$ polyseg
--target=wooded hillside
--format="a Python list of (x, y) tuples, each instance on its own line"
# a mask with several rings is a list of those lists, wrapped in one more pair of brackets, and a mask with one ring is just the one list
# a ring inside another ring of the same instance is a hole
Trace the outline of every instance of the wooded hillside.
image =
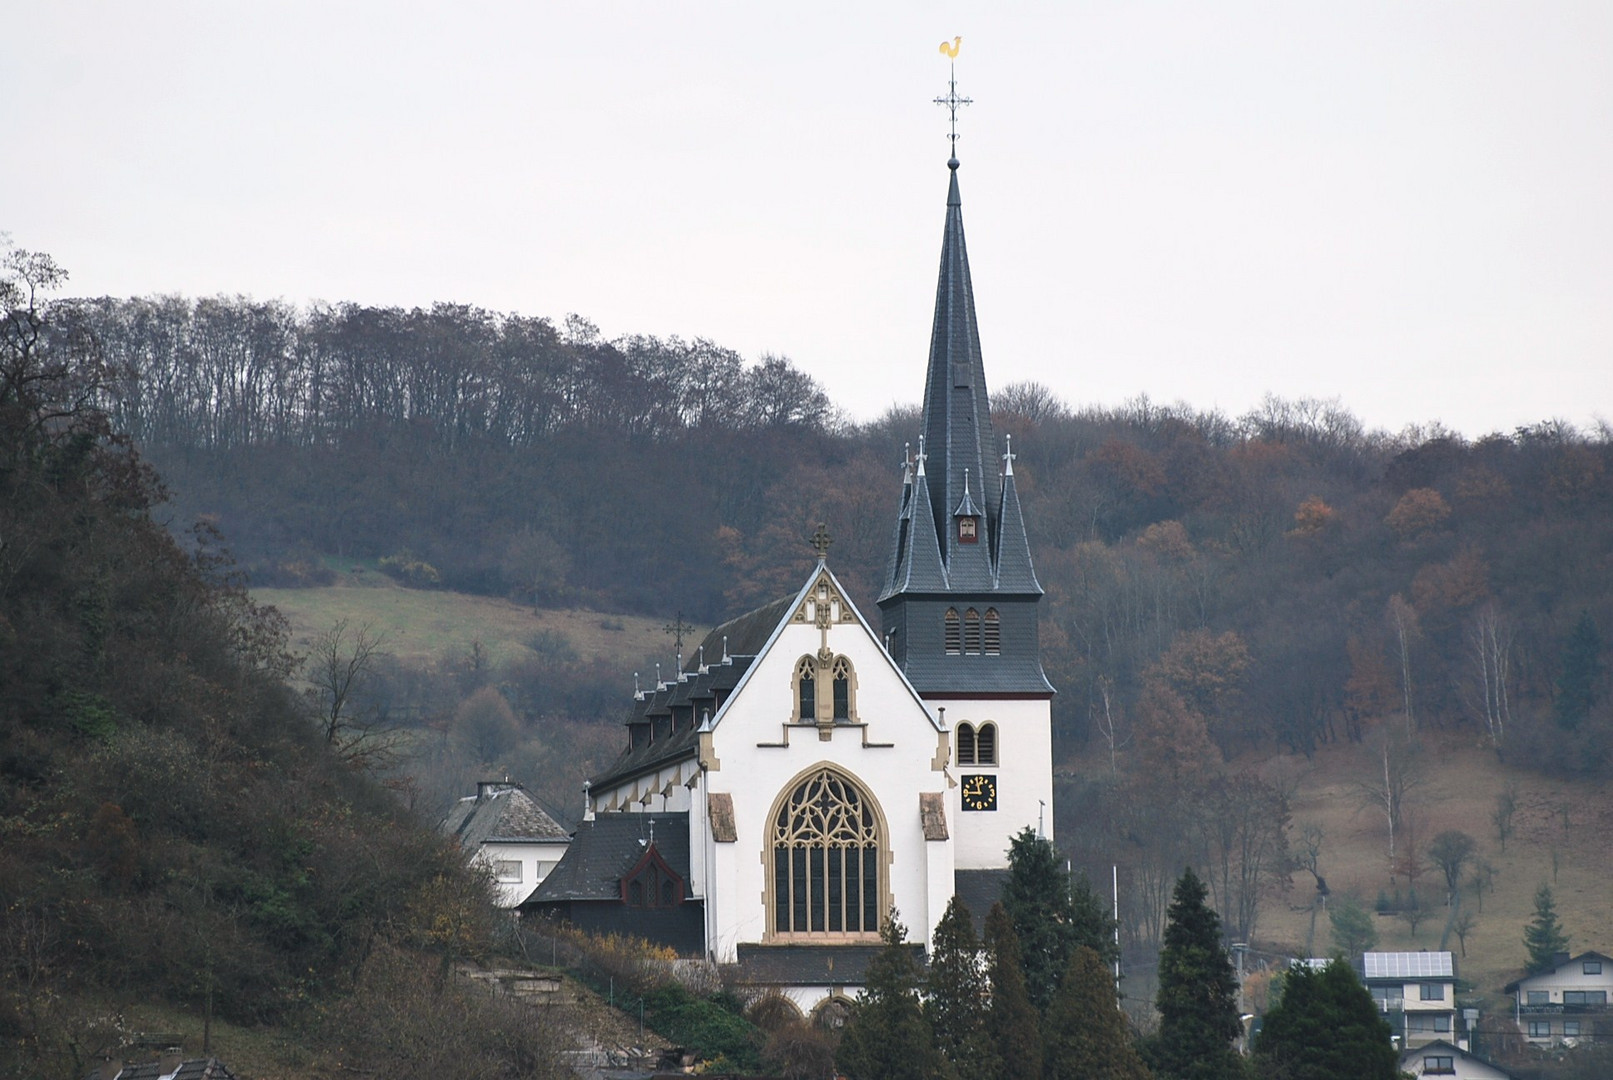
[(278, 1025), (297, 1042), (305, 1076), (326, 1053), (374, 1072), (394, 1072), (402, 1054), (434, 1076), (550, 1075), (549, 1034), (500, 1015), (501, 1006), (443, 980), (452, 960), (486, 949), (492, 924), (486, 883), (357, 764), (367, 747), (323, 736), (286, 682), (294, 666), (280, 617), (253, 605), (211, 529), (203, 524), (181, 544), (150, 513), (165, 495), (155, 474), (98, 407), (127, 386), (77, 309), (48, 301), (63, 275), (48, 257), (13, 251), (0, 269), (0, 1075), (83, 1078), (101, 1054), (118, 1057), (130, 1040), (129, 1010), (168, 1007), (212, 1021)]

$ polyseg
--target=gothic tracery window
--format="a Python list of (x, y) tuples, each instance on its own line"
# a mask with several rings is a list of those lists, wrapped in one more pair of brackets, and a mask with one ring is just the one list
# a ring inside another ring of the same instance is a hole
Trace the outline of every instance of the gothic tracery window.
[(835, 659), (832, 670), (833, 718), (837, 721), (849, 721), (854, 718), (852, 700), (852, 669), (849, 659), (842, 656)]
[(855, 784), (833, 769), (823, 768), (799, 783), (779, 807), (770, 831), (773, 929), (777, 935), (834, 934), (875, 935), (879, 930), (881, 841), (879, 823), (871, 802)]
[(795, 673), (797, 706), (796, 721), (803, 723), (813, 723), (816, 717), (816, 678), (815, 665), (811, 657), (803, 657), (797, 664)]

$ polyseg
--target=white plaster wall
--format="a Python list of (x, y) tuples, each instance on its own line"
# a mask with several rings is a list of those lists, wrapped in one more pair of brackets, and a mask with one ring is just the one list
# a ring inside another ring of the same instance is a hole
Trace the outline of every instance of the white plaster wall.
[[(818, 651), (821, 632), (816, 626), (792, 622), (750, 672), (741, 693), (733, 699), (713, 733), (713, 751), (720, 767), (708, 773), (709, 790), (733, 795), (737, 842), (713, 844), (707, 901), (713, 927), (707, 943), (719, 963), (735, 961), (738, 942), (764, 942), (769, 923), (765, 904), (767, 819), (775, 801), (805, 770), (828, 763), (849, 774), (878, 805), (886, 824), (889, 892), (913, 941), (927, 943), (950, 895), (953, 866), (953, 842), (924, 840), (919, 813), (919, 792), (945, 791), (946, 777), (931, 766), (938, 748), (938, 729), (873, 638), (859, 623), (836, 623), (829, 631), (829, 648), (851, 660), (856, 674), (855, 710), (870, 743), (894, 745), (865, 746), (863, 728), (837, 725), (830, 741), (821, 741), (814, 726), (790, 727), (787, 746), (757, 746), (784, 742), (793, 707), (793, 668), (801, 656)], [(931, 882), (946, 881), (945, 896)]]
[(498, 861), (517, 861), (522, 864), (521, 882), (498, 882), (495, 875), (498, 902), (501, 907), (513, 908), (526, 898), (562, 857), (570, 842), (565, 840), (550, 841), (508, 842), (493, 842), (482, 844), (472, 859), (492, 873)]
[(1586, 975), (1583, 971), (1583, 961), (1576, 961), (1558, 968), (1555, 972), (1530, 977), (1520, 982), (1520, 993), (1545, 990), (1550, 993), (1552, 1002), (1561, 1003), (1564, 990), (1586, 991), (1605, 990), (1609, 992), (1609, 997), (1613, 999), (1613, 961), (1602, 960), (1602, 974)]
[(953, 732), (952, 753), (956, 757), (956, 729), (965, 721), (978, 727), (987, 722), (997, 724), (998, 766), (951, 765), (954, 780), (965, 774), (995, 775), (998, 795), (997, 811), (962, 811), (960, 788), (949, 788), (948, 812), (956, 842), (956, 864), (961, 869), (1006, 868), (1009, 839), (1027, 826), (1035, 830), (1040, 812), (1045, 836), (1053, 839), (1051, 731), (1050, 703), (1045, 700), (937, 700), (930, 706), (945, 706), (945, 724)]

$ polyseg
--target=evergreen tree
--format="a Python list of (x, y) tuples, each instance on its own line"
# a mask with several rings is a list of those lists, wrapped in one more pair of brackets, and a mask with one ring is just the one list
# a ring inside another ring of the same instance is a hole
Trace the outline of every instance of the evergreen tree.
[(1282, 976), (1278, 1003), (1268, 1011), (1255, 1047), (1256, 1075), (1287, 1080), (1395, 1080), (1399, 1077), (1398, 1058), (1389, 1027), (1347, 961), (1337, 957), (1321, 972), (1305, 967), (1292, 968)]
[(1042, 1070), (1041, 1040), (1038, 1028), (1038, 1016), (1028, 996), (1019, 960), (1022, 950), (1004, 905), (1000, 902), (992, 906), (985, 924), (987, 972), (991, 993), (987, 1027), (1000, 1068), (998, 1075), (1008, 1080), (1039, 1077)]
[(1159, 962), (1159, 986), (1156, 1002), (1160, 1018), (1158, 1034), (1150, 1041), (1151, 1063), (1159, 1075), (1177, 1080), (1227, 1080), (1243, 1076), (1243, 1062), (1232, 1044), (1243, 1032), (1237, 1006), (1237, 988), (1230, 959), (1221, 941), (1220, 919), (1206, 904), (1206, 887), (1190, 868), (1184, 871), (1175, 888)]
[(1542, 883), (1536, 893), (1534, 919), (1525, 927), (1524, 940), (1529, 956), (1528, 969), (1531, 974), (1537, 974), (1554, 968), (1556, 954), (1568, 951), (1569, 938), (1563, 930), (1556, 912), (1554, 898), (1549, 885)]
[(1556, 683), (1557, 693), (1554, 709), (1555, 717), (1560, 726), (1573, 731), (1584, 720), (1597, 700), (1597, 686), (1602, 670), (1601, 656), (1602, 644), (1600, 633), (1592, 616), (1587, 610), (1581, 614), (1564, 648), (1561, 674)]
[(868, 965), (865, 987), (859, 996), (836, 1053), (836, 1063), (854, 1080), (931, 1080), (953, 1076), (949, 1066), (933, 1044), (933, 1036), (919, 1003), (919, 971), (911, 948), (906, 942), (906, 931), (893, 908), (881, 932), (885, 946)]
[(1012, 839), (1009, 852), (1010, 874), (1003, 888), (1003, 902), (1021, 946), (1020, 964), (1030, 999), (1040, 1014), (1047, 1013), (1072, 950), (1081, 944), (1091, 948), (1109, 963), (1115, 958), (1114, 923), (1102, 902), (1096, 897), (1084, 875), (1072, 880), (1051, 842), (1027, 827)]
[(970, 911), (961, 899), (954, 895), (936, 928), (924, 983), (923, 1013), (935, 1036), (936, 1045), (961, 1076), (975, 1077), (996, 1075), (999, 1068), (994, 1047), (985, 1027), (989, 996), (989, 986), (982, 947), (975, 934)]
[(1373, 949), (1379, 941), (1373, 918), (1354, 897), (1344, 896), (1331, 905), (1328, 911), (1333, 949), (1347, 960), (1352, 960), (1360, 953)]
[(1093, 949), (1081, 945), (1074, 950), (1045, 1023), (1044, 1076), (1049, 1080), (1148, 1080), (1150, 1075), (1133, 1043), (1128, 1022), (1118, 1006), (1112, 971)]

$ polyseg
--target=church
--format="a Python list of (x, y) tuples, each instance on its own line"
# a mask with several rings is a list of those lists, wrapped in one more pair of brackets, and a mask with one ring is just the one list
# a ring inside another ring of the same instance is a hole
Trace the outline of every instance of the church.
[(994, 440), (965, 242), (956, 155), (948, 161), (949, 181), (936, 303), (917, 451), (907, 455), (875, 626), (836, 579), (823, 529), (813, 540), (819, 557), (797, 591), (714, 629), (673, 678), (634, 695), (622, 756), (586, 786), (584, 819), (563, 858), (521, 906), (524, 912), (562, 917), (587, 930), (632, 933), (725, 966), (739, 983), (779, 989), (806, 1012), (855, 994), (893, 911), (916, 943), (928, 943), (950, 899), (959, 893), (979, 917), (997, 897), (1011, 837), (1028, 827), (1052, 835), (1051, 687), (1040, 664), (1037, 582), (1015, 482), (1012, 452)]

